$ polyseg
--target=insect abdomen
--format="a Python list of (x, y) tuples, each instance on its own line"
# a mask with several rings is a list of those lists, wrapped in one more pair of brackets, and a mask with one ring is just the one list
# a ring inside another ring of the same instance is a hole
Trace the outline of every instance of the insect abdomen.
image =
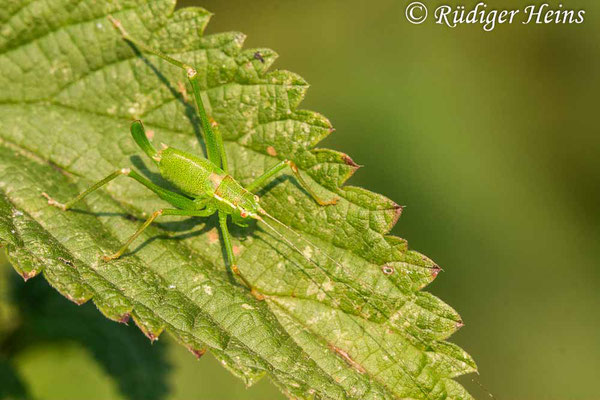
[(189, 195), (198, 196), (212, 195), (222, 180), (226, 175), (223, 171), (208, 160), (170, 147), (161, 151), (159, 155), (160, 159), (158, 163), (161, 175), (183, 192)]

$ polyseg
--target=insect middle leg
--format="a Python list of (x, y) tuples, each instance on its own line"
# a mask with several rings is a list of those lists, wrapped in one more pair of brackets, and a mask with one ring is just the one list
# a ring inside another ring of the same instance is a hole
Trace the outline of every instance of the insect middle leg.
[(234, 253), (232, 244), (231, 240), (231, 236), (227, 224), (227, 214), (222, 212), (218, 213), (220, 227), (229, 265), (232, 272), (239, 277), (250, 290), (252, 295), (259, 300), (263, 300), (264, 296), (256, 290), (246, 278), (242, 274), (238, 268), (236, 262), (236, 258)]
[(336, 204), (338, 200), (337, 197), (327, 201), (320, 198), (301, 176), (295, 163), (290, 160), (283, 160), (268, 170), (245, 188), (251, 192), (264, 184), (275, 175), (286, 167), (289, 167), (303, 189), (304, 188), (319, 205), (324, 206)]

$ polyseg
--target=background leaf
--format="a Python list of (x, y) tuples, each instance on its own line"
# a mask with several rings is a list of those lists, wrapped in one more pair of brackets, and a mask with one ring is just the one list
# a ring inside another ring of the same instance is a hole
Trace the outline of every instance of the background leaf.
[(165, 374), (167, 367), (162, 346), (148, 346), (147, 342), (134, 327), (113, 329), (113, 324), (104, 318), (97, 318), (97, 311), (90, 303), (80, 308), (65, 307), (66, 300), (55, 295), (45, 282), (36, 280), (29, 285), (14, 285), (14, 299), (20, 299), (18, 312), (24, 320), (3, 346), (8, 355), (12, 355), (28, 351), (30, 347), (38, 347), (45, 344), (76, 343), (85, 348), (92, 356), (103, 370), (117, 382), (119, 389), (128, 399), (162, 399), (167, 391), (166, 378)]
[[(466, 391), (450, 378), (476, 370), (470, 356), (444, 340), (463, 324), (457, 313), (434, 296), (418, 291), (436, 277), (440, 267), (425, 257), (408, 249), (404, 240), (386, 235), (399, 217), (401, 208), (390, 200), (360, 188), (341, 186), (358, 167), (346, 154), (312, 147), (333, 130), (328, 120), (316, 113), (296, 109), (308, 86), (301, 77), (286, 71), (266, 71), (276, 55), (267, 49), (242, 50), (243, 34), (230, 33), (201, 36), (210, 14), (201, 9), (183, 9), (173, 14), (173, 1), (124, 1), (90, 5), (67, 1), (45, 2), (43, 6), (36, 2), (6, 5), (1, 17), (5, 42), (0, 43), (0, 82), (6, 89), (0, 96), (0, 237), (16, 269), (27, 279), (42, 271), (51, 285), (77, 304), (92, 300), (107, 317), (121, 322), (130, 316), (152, 341), (165, 329), (197, 355), (207, 346), (226, 367), (250, 385), (266, 373), (289, 397), (358, 398), (470, 398)], [(120, 19), (131, 33), (199, 68), (210, 114), (221, 124), (234, 176), (244, 184), (281, 158), (293, 158), (322, 195), (343, 198), (336, 207), (318, 208), (287, 175), (262, 191), (265, 208), (330, 254), (341, 266), (309, 247), (319, 267), (313, 266), (260, 227), (234, 231), (240, 269), (268, 299), (259, 303), (227, 273), (214, 221), (171, 221), (155, 226), (143, 237), (147, 241), (125, 258), (109, 264), (100, 263), (99, 256), (116, 248), (140, 222), (135, 220), (163, 205), (145, 189), (124, 181), (111, 182), (106, 191), (90, 197), (77, 212), (64, 213), (48, 207), (38, 194), (44, 190), (59, 199), (67, 199), (91, 182), (118, 168), (132, 164), (158, 183), (161, 179), (146, 167), (126, 132), (130, 119), (140, 117), (159, 140), (190, 151), (201, 152), (195, 120), (180, 70), (138, 53), (119, 38), (105, 20), (109, 13)], [(43, 85), (39, 84), (39, 70), (49, 71)]]

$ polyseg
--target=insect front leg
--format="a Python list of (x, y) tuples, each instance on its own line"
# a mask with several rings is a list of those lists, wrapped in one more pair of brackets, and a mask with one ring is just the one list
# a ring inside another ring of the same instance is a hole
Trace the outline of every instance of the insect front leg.
[(306, 190), (317, 203), (322, 206), (333, 205), (337, 203), (338, 199), (337, 197), (327, 201), (320, 198), (301, 176), (295, 163), (290, 160), (283, 160), (271, 168), (246, 187), (248, 191), (252, 192), (265, 183), (286, 167), (289, 167), (302, 188)]
[(108, 256), (103, 256), (104, 261), (109, 261), (121, 257), (134, 240), (157, 218), (163, 215), (185, 216), (200, 217), (207, 217), (215, 213), (215, 209), (211, 207), (208, 207), (203, 210), (192, 210), (170, 209), (161, 209), (154, 212), (143, 224), (125, 243), (116, 253)]
[(225, 248), (230, 268), (233, 273), (238, 276), (251, 291), (252, 295), (259, 300), (264, 300), (264, 296), (255, 289), (250, 283), (241, 273), (237, 266), (230, 235), (227, 224), (227, 214), (220, 211), (218, 213), (220, 227)]

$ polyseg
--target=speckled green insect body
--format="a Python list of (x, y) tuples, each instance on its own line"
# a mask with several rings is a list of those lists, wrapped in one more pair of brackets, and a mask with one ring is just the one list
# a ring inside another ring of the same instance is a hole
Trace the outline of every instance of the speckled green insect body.
[(206, 148), (207, 158), (185, 152), (166, 145), (158, 151), (148, 139), (141, 121), (134, 121), (131, 126), (131, 134), (136, 143), (157, 166), (162, 176), (176, 187), (179, 193), (158, 186), (130, 168), (119, 169), (93, 185), (70, 201), (64, 204), (60, 203), (43, 193), (51, 205), (67, 210), (86, 196), (119, 176), (127, 176), (134, 179), (151, 190), (174, 207), (155, 211), (115, 254), (102, 257), (107, 261), (121, 257), (131, 243), (159, 216), (166, 215), (197, 217), (206, 217), (217, 213), (228, 260), (232, 271), (240, 277), (256, 296), (260, 296), (240, 273), (237, 267), (227, 223), (229, 216), (236, 225), (247, 226), (249, 218), (260, 221), (279, 237), (301, 254), (297, 247), (269, 224), (265, 218), (278, 224), (296, 235), (292, 230), (265, 211), (260, 204), (260, 198), (252, 192), (285, 168), (289, 167), (301, 186), (322, 206), (336, 203), (337, 199), (322, 201), (303, 180), (295, 164), (289, 160), (281, 161), (269, 169), (245, 188), (228, 173), (228, 165), (218, 124), (207, 116), (201, 98), (197, 72), (194, 68), (151, 48), (129, 36), (118, 20), (110, 17), (112, 23), (125, 39), (139, 49), (156, 55), (184, 70), (192, 87), (202, 128), (203, 136)]
[[(186, 206), (187, 209), (193, 208), (220, 211), (231, 216), (236, 223), (243, 226), (247, 225), (245, 219), (249, 217), (260, 220), (260, 216), (267, 213), (259, 206), (259, 197), (243, 187), (232, 177), (209, 160), (165, 145), (164, 149), (157, 151), (152, 148), (152, 152), (148, 154), (157, 165), (162, 176), (187, 196), (195, 199), (193, 205)], [(131, 128), (136, 132), (141, 126), (141, 122), (136, 121)], [(144, 134), (138, 136), (140, 140), (147, 140)]]

